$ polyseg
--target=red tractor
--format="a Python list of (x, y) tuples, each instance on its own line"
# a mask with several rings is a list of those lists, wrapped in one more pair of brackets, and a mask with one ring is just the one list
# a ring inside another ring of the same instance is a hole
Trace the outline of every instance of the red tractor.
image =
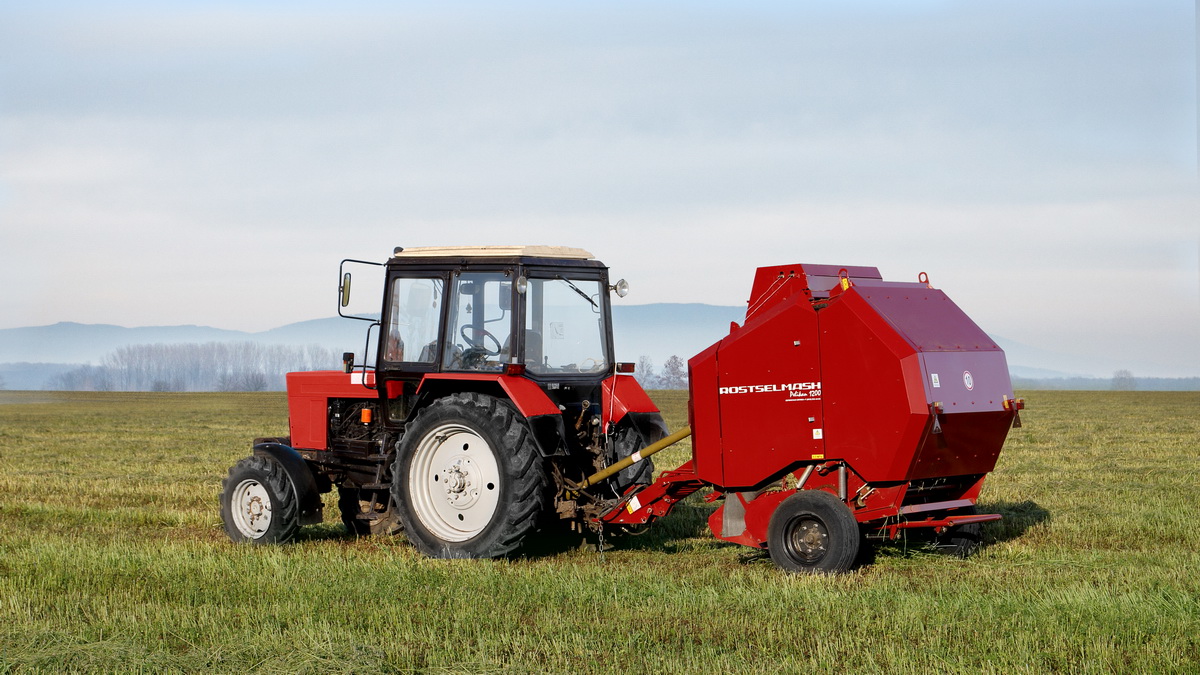
[[(384, 265), (386, 278), (381, 316), (367, 334), (377, 333), (372, 368), (354, 365), (346, 354), (345, 370), (288, 374), (289, 438), (257, 439), (252, 456), (234, 466), (224, 484), (221, 512), (231, 539), (259, 543), (287, 541), (301, 525), (322, 522), (321, 493), (337, 488), (343, 523), (359, 535), (402, 531), (421, 552), (435, 557), (498, 557), (516, 550), (531, 533), (561, 520), (581, 524), (600, 515), (600, 505), (652, 480), (651, 465), (631, 466), (594, 495), (593, 504), (559, 498), (571, 484), (663, 437), (667, 430), (658, 410), (625, 366), (614, 362), (609, 294), (625, 295), (624, 280), (610, 285), (607, 268), (584, 250), (559, 247), (455, 247), (398, 249)], [(344, 271), (340, 291), (342, 308), (350, 302), (351, 275)]]
[[(978, 545), (980, 524), (1001, 516), (975, 513), (974, 504), (1023, 403), (1013, 395), (1003, 351), (952, 302), (924, 278), (915, 283), (884, 282), (875, 268), (799, 265), (759, 268), (744, 325), (689, 361), (691, 426), (668, 436), (660, 413), (631, 374), (632, 366), (614, 362), (609, 298), (626, 292), (624, 280), (610, 285), (606, 267), (583, 250), (552, 247), (399, 248), (387, 264), (382, 314), (367, 333), (378, 331), (372, 367), (354, 364), (354, 353), (345, 355), (345, 370), (288, 374), (290, 438), (257, 439), (252, 456), (235, 465), (224, 482), (221, 504), (226, 531), (235, 542), (286, 542), (301, 525), (322, 522), (321, 493), (337, 488), (342, 519), (349, 531), (364, 535), (402, 532), (424, 554), (436, 557), (496, 557), (515, 552), (533, 533), (565, 522), (577, 530), (640, 526), (661, 517), (686, 496), (708, 487), (708, 501), (724, 500), (708, 521), (717, 538), (768, 550), (775, 563), (790, 571), (844, 571), (852, 566), (865, 538), (894, 539), (904, 530), (928, 531), (943, 548), (965, 555)], [(652, 481), (651, 455), (694, 432), (692, 460)], [(342, 274), (341, 306), (350, 303), (350, 274)]]

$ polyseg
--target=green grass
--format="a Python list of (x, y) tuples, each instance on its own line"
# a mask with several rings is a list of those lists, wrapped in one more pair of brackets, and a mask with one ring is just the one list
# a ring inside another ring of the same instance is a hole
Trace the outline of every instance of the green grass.
[[(252, 437), (286, 434), (286, 406), (282, 394), (73, 394), (0, 392), (0, 672), (83, 670), (554, 672), (1026, 672), (1197, 672), (1200, 668), (1200, 530), (1194, 523), (1200, 501), (1200, 392), (1030, 392), (1023, 428), (1014, 431), (980, 503), (1007, 516), (985, 528), (986, 549), (968, 561), (934, 555), (902, 542), (879, 549), (872, 564), (840, 577), (788, 577), (750, 549), (718, 542), (707, 534), (704, 519), (712, 507), (693, 497), (642, 536), (623, 539), (613, 551), (571, 550), (508, 561), (424, 560), (399, 539), (357, 539), (344, 535), (329, 501), (325, 525), (306, 528), (296, 544), (265, 548), (231, 545), (220, 528), (217, 505), (220, 480), (229, 466), (246, 454)], [(672, 430), (685, 423), (685, 400), (679, 392), (656, 392)], [(688, 458), (687, 444), (656, 456), (661, 469)]]

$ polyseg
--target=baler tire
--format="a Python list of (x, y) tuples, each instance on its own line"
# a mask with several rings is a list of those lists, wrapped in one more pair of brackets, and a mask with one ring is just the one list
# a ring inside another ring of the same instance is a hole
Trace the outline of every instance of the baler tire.
[(831, 493), (818, 490), (801, 490), (782, 501), (771, 516), (768, 526), (768, 551), (773, 562), (785, 571), (805, 573), (842, 573), (852, 568), (861, 545), (862, 535), (856, 519), (847, 506)]
[[(934, 548), (939, 554), (950, 555), (965, 559), (975, 554), (982, 546), (982, 523), (970, 523), (953, 527), (935, 538)], [(954, 515), (975, 515), (979, 512), (974, 505), (960, 509)]]
[(547, 504), (546, 471), (526, 421), (509, 401), (478, 393), (459, 393), (435, 401), (417, 414), (401, 441), (393, 469), (392, 495), (398, 517), (409, 541), (424, 555), (436, 558), (495, 558), (514, 553), (535, 528)]
[[(365, 491), (351, 487), (338, 487), (338, 504), (343, 524), (349, 533), (359, 536), (395, 536), (403, 532), (395, 510), (390, 503), (391, 496), (389, 492), (380, 491), (373, 495), (368, 493), (373, 491)], [(373, 501), (377, 503), (382, 500), (388, 506), (377, 518), (370, 521), (358, 518), (359, 514), (366, 513), (371, 507)]]
[(241, 460), (230, 469), (228, 475), (222, 482), (222, 492), (220, 497), (221, 515), (226, 533), (233, 542), (261, 545), (288, 542), (294, 537), (299, 528), (299, 505), (291, 479), (282, 465), (270, 456), (254, 455)]

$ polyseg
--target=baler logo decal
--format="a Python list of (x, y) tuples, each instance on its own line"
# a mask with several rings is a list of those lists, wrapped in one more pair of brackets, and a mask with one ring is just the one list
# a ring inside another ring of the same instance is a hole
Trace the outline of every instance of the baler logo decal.
[(973, 377), (969, 371), (964, 371), (963, 376), (963, 381), (965, 386), (968, 391), (973, 390), (974, 383), (973, 382)]
[(797, 383), (786, 383), (719, 387), (718, 391), (719, 395), (724, 395), (783, 392), (788, 394), (788, 400), (813, 400), (821, 398), (821, 382), (801, 382)]

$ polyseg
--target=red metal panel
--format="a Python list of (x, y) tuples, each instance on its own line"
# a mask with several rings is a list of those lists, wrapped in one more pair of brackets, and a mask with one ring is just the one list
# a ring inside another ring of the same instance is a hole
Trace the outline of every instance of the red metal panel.
[(824, 394), (825, 432), (828, 459), (845, 459), (856, 472), (869, 482), (904, 480), (929, 418), (918, 353), (907, 341), (899, 337), (887, 322), (852, 287), (819, 313)]
[(289, 410), (289, 426), (292, 446), (297, 448), (327, 450), (327, 420), (328, 398), (348, 398), (371, 399), (378, 397), (378, 392), (363, 385), (375, 386), (373, 373), (358, 371), (348, 374), (341, 371), (290, 372), (286, 375)]
[(540, 415), (560, 414), (559, 409), (536, 383), (523, 377), (485, 373), (481, 374), (463, 373), (433, 373), (425, 375), (418, 389), (418, 394), (427, 382), (435, 380), (477, 381), (494, 382), (498, 384), (517, 407), (520, 413), (527, 418)]
[(1004, 352), (997, 350), (927, 352), (921, 355), (928, 401), (941, 403), (946, 413), (1004, 411), (1004, 397), (1015, 398)]
[(746, 317), (747, 321), (794, 296), (804, 298), (817, 297), (821, 298), (828, 297), (830, 289), (837, 285), (839, 276), (843, 269), (852, 280), (877, 280), (881, 278), (877, 268), (871, 267), (803, 264), (758, 267), (750, 296)]
[(618, 374), (608, 378), (602, 382), (602, 422), (606, 430), (610, 423), (618, 423), (628, 412), (645, 412), (652, 413), (660, 411), (638, 382), (634, 376)]
[(734, 327), (728, 337), (689, 360), (689, 377), (691, 392), (690, 420), (693, 431), (693, 452), (697, 474), (702, 480), (723, 487), (753, 487), (796, 464), (823, 455), (821, 398), (822, 394), (815, 312), (805, 298), (799, 301), (773, 305), (771, 309), (753, 316), (744, 327)]
[(692, 446), (696, 474), (702, 480), (715, 485), (724, 485), (721, 440), (720, 411), (718, 394), (717, 353), (722, 343), (718, 342), (691, 358), (688, 363), (689, 375), (689, 425), (692, 430)]
[(926, 478), (988, 473), (994, 469), (1004, 441), (1012, 422), (1013, 413), (1008, 411), (944, 414), (938, 416), (942, 434), (929, 433), (924, 439), (908, 471), (910, 478), (914, 480)]
[(823, 458), (825, 451), (823, 438), (822, 387), (816, 313), (807, 299), (780, 304), (756, 316), (721, 342), (717, 358), (717, 387), (720, 410), (723, 488), (751, 488), (801, 462)]
[(854, 288), (865, 301), (894, 327), (895, 331), (911, 343), (917, 350), (925, 352), (936, 351), (1000, 350), (996, 343), (940, 290), (928, 288), (925, 284), (889, 282), (877, 283), (867, 281), (855, 284)]

